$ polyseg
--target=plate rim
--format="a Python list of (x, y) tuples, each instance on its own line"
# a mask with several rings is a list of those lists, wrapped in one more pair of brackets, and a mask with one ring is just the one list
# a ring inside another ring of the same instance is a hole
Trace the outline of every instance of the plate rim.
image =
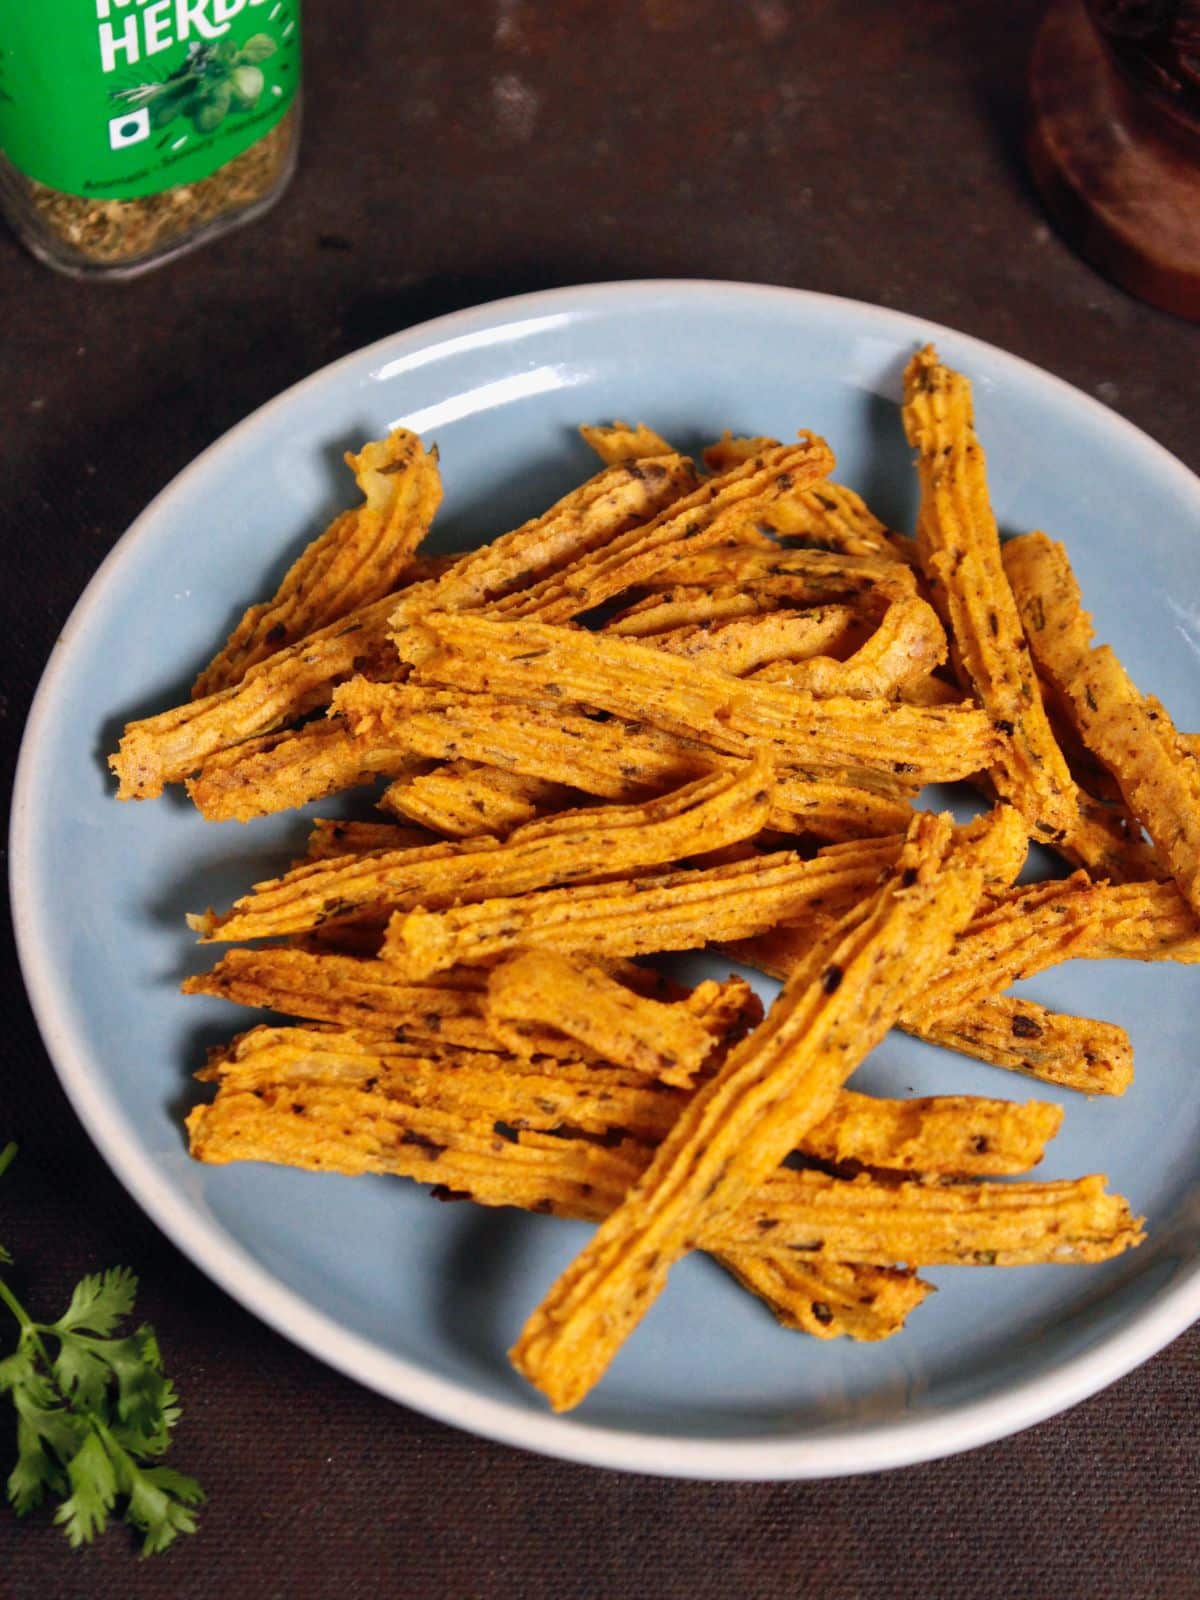
[(199, 1214), (171, 1179), (142, 1156), (127, 1117), (115, 1099), (91, 1079), (88, 1060), (58, 1010), (51, 952), (39, 944), (33, 878), (38, 739), (76, 639), (142, 540), (151, 534), (170, 503), (250, 430), (304, 392), (386, 351), (393, 357), (550, 311), (618, 313), (623, 302), (641, 308), (656, 300), (712, 302), (732, 299), (829, 308), (878, 326), (897, 342), (943, 340), (982, 354), (991, 370), (1007, 366), (1096, 415), (1200, 505), (1200, 479), (1164, 446), (1104, 403), (1036, 364), (959, 330), (892, 308), (805, 289), (724, 280), (654, 278), (580, 284), (507, 297), (455, 311), (384, 336), (315, 370), (250, 412), (202, 450), (154, 496), (101, 561), (59, 632), (30, 705), (18, 752), (9, 834), (9, 888), (18, 959), (33, 1012), (54, 1071), (92, 1143), (139, 1207), (206, 1276), (262, 1321), (318, 1359), (383, 1395), (441, 1421), (501, 1443), (580, 1463), (671, 1477), (751, 1481), (821, 1479), (896, 1468), (944, 1457), (1001, 1439), (1069, 1408), (1122, 1377), (1166, 1346), (1200, 1316), (1200, 1260), (1183, 1269), (1098, 1344), (1029, 1378), (1018, 1377), (983, 1399), (950, 1404), (938, 1415), (846, 1426), (801, 1437), (740, 1439), (633, 1432), (543, 1413), (481, 1394), (463, 1381), (445, 1378), (353, 1332), (313, 1306), (210, 1219)]

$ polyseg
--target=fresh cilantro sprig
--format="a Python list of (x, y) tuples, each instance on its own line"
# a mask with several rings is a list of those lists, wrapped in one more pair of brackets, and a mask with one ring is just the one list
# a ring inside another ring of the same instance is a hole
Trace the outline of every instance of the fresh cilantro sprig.
[[(117, 1327), (132, 1312), (138, 1279), (127, 1268), (119, 1267), (81, 1279), (64, 1314), (54, 1323), (36, 1323), (0, 1276), (0, 1300), (19, 1324), (17, 1349), (0, 1363), (0, 1394), (10, 1394), (17, 1416), (17, 1461), (7, 1482), (8, 1498), (21, 1516), (41, 1504), (48, 1494), (62, 1500), (54, 1515), (73, 1547), (87, 1543), (104, 1530), (118, 1505), (125, 1520), (141, 1534), (144, 1556), (165, 1550), (179, 1534), (195, 1531), (194, 1506), (205, 1498), (195, 1480), (159, 1463), (181, 1411), (172, 1383), (162, 1373), (160, 1352), (151, 1326), (144, 1324), (122, 1335)], [(0, 1177), (17, 1153), (13, 1143), (0, 1152)], [(11, 1255), (0, 1245), (0, 1263), (11, 1264)]]

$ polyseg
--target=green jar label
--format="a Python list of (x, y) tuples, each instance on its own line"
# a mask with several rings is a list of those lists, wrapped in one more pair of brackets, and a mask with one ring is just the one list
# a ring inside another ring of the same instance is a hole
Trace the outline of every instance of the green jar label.
[(61, 192), (101, 199), (131, 199), (198, 181), (255, 143), (285, 114), (297, 91), (300, 71), (299, 0), (0, 0), (0, 149), (23, 174)]

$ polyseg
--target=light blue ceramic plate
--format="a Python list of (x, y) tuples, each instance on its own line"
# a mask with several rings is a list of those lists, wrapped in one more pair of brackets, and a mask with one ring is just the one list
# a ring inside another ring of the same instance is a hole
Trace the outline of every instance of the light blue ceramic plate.
[[(348, 493), (341, 451), (401, 420), (439, 443), (447, 492), (436, 543), (453, 549), (507, 530), (592, 469), (574, 430), (579, 420), (644, 419), (686, 447), (731, 429), (786, 436), (803, 424), (832, 441), (842, 475), (897, 527), (912, 527), (915, 495), (896, 407), (901, 364), (927, 338), (972, 377), (1000, 523), (1008, 531), (1042, 527), (1067, 540), (1101, 633), (1186, 728), (1200, 727), (1200, 483), (1118, 416), (1048, 375), (969, 338), (884, 310), (784, 289), (669, 281), (563, 290), (468, 311), (395, 336), (317, 373), (246, 420), (166, 488), (106, 560), (62, 633), (31, 714), (21, 758), (12, 833), (12, 895), (26, 979), (48, 1048), (76, 1109), (114, 1170), (164, 1231), (223, 1287), (288, 1337), (384, 1394), (489, 1437), (596, 1464), (699, 1477), (790, 1478), (867, 1471), (947, 1454), (1015, 1431), (1092, 1393), (1156, 1351), (1200, 1313), (1200, 1079), (1196, 1056), (1200, 971), (1162, 966), (1073, 963), (1027, 984), (1028, 993), (1056, 1007), (1120, 1021), (1137, 1044), (1137, 1083), (1121, 1102), (1066, 1095), (1067, 1122), (1042, 1171), (1050, 1178), (1102, 1170), (1148, 1219), (1150, 1242), (1105, 1267), (932, 1272), (940, 1291), (902, 1335), (881, 1346), (826, 1345), (786, 1332), (704, 1258), (686, 1260), (598, 1389), (574, 1415), (556, 1419), (509, 1369), (504, 1352), (546, 1287), (587, 1236), (582, 1225), (436, 1203), (406, 1182), (317, 1176), (253, 1165), (208, 1169), (188, 1161), (180, 1128), (204, 1045), (247, 1025), (248, 1013), (219, 1001), (182, 1000), (179, 977), (208, 963), (193, 947), (182, 913), (230, 898), (293, 851), (306, 826), (296, 814), (247, 826), (204, 824), (179, 798), (119, 806), (103, 761), (125, 719), (175, 703), (248, 599), (261, 596)], [(886, 1093), (1050, 1094), (1038, 1085), (892, 1035), (854, 1081)]]

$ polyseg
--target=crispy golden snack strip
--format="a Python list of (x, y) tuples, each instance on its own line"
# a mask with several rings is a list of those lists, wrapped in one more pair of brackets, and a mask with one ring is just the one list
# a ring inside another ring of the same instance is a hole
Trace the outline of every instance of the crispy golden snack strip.
[(381, 808), (407, 818), (441, 835), (468, 839), (484, 834), (499, 838), (542, 815), (580, 804), (580, 793), (560, 783), (478, 763), (456, 760), (430, 771), (399, 778), (386, 789), (379, 802)]
[(980, 1000), (949, 1016), (916, 1022), (902, 1016), (900, 1027), (927, 1041), (1053, 1084), (1089, 1094), (1122, 1095), (1133, 1081), (1133, 1049), (1127, 1032), (1116, 1024), (1052, 1012), (1040, 1005), (1014, 996), (1000, 995)]
[(444, 981), (447, 976), (422, 984), (404, 982), (394, 969), (377, 960), (336, 953), (317, 953), (292, 947), (233, 948), (209, 971), (186, 978), (181, 987), (183, 994), (213, 996), (314, 1021), (332, 1023), (343, 1027), (387, 1033), (399, 1041), (434, 1049), (448, 1047), (495, 1052), (496, 1042), (485, 1024), (483, 990), (486, 974), (470, 973), (471, 986)]
[(1143, 837), (1140, 829), (1118, 808), (1105, 804), (1077, 786), (1078, 819), (1063, 841), (1056, 841), (1053, 848), (1072, 865), (1086, 869), (1092, 877), (1115, 883), (1136, 882), (1169, 877), (1154, 848)]
[(850, 766), (912, 778), (913, 782), (953, 781), (991, 764), (1001, 741), (982, 710), (956, 707), (924, 708), (891, 701), (818, 697), (806, 692), (741, 680), (629, 640), (529, 622), (504, 623), (476, 616), (433, 615), (425, 620), (422, 645), (412, 651), (425, 681), (454, 682), (459, 688), (536, 701), (559, 697), (639, 720), (727, 753), (747, 755), (760, 748), (782, 765)]
[(341, 857), (379, 851), (423, 847), (435, 842), (425, 829), (386, 822), (331, 819), (314, 819), (306, 846), (306, 860), (311, 861), (328, 861)]
[(845, 606), (826, 606), (798, 611), (774, 611), (715, 624), (685, 624), (649, 636), (637, 635), (656, 648), (695, 660), (739, 678), (773, 663), (807, 663), (811, 657), (824, 655), (843, 643), (855, 621), (855, 613)]
[(410, 749), (386, 743), (356, 739), (342, 717), (332, 717), (245, 741), (210, 755), (186, 785), (191, 800), (207, 820), (247, 822), (257, 817), (292, 808), (410, 770), (419, 770), (422, 764)]
[(745, 543), (731, 547), (723, 546), (688, 553), (668, 567), (642, 581), (640, 587), (652, 592), (694, 587), (706, 589), (730, 585), (787, 599), (792, 604), (818, 604), (866, 595), (885, 601), (907, 598), (917, 593), (912, 570), (886, 553), (850, 555), (835, 551), (796, 549)]
[(357, 671), (370, 670), (373, 676), (394, 676), (397, 658), (388, 633), (395, 620), (431, 607), (483, 605), (653, 515), (695, 482), (691, 464), (682, 458), (673, 458), (605, 470), (532, 522), (455, 562), (440, 578), (385, 596), (251, 666), (239, 683), (172, 710), (128, 724), (110, 765), (120, 780), (118, 799), (149, 798), (161, 793), (164, 783), (184, 780), (215, 753), (268, 732), (328, 702), (334, 686)]
[[(481, 1202), (572, 1215), (599, 1215), (587, 1155), (594, 1151), (611, 1184), (629, 1180), (630, 1164), (594, 1146), (543, 1139), (544, 1149), (530, 1149), (528, 1133), (518, 1145), (509, 1144), (493, 1131), (458, 1132), (453, 1146), (438, 1141), (455, 1137), (444, 1117), (434, 1133), (369, 1114), (352, 1128), (334, 1126), (331, 1109), (345, 1122), (345, 1107), (286, 1088), (261, 1097), (252, 1090), (223, 1091), (213, 1106), (198, 1108), (189, 1118), (192, 1154), (210, 1163), (244, 1159), (275, 1161), (316, 1170), (380, 1171), (440, 1183), (442, 1193), (455, 1194), (455, 1183), (478, 1182)], [(764, 1255), (748, 1256), (732, 1250), (720, 1253), (722, 1264), (762, 1297), (785, 1326), (816, 1331), (826, 1338), (844, 1334), (857, 1339), (882, 1339), (899, 1330), (907, 1314), (931, 1289), (909, 1272)]]
[[(410, 1054), (414, 1049), (433, 1054), (466, 1049), (496, 1057), (498, 1042), (487, 1023), (486, 972), (470, 969), (442, 974), (430, 983), (410, 983), (393, 965), (370, 957), (329, 950), (305, 950), (293, 946), (258, 949), (237, 948), (228, 952), (210, 971), (188, 978), (182, 986), (183, 993), (209, 995), (356, 1032), (380, 1034)], [(738, 1038), (757, 1018), (756, 1002), (741, 979), (699, 988), (684, 1001), (715, 1032)], [(583, 1047), (550, 1027), (539, 1034), (530, 1026), (525, 1039), (534, 1056), (579, 1061)], [(626, 966), (615, 969), (627, 982), (633, 979)]]
[(931, 345), (912, 357), (905, 371), (903, 419), (909, 443), (916, 451), (921, 493), (917, 543), (922, 570), (949, 624), (961, 666), (990, 716), (1011, 733), (992, 774), (999, 792), (1020, 807), (1037, 835), (1049, 839), (1069, 833), (1075, 822), (1074, 785), (1047, 719), (1024, 631), (1002, 561), (998, 532), (988, 493), (984, 455), (975, 433), (971, 387), (963, 376), (940, 363)]
[[(597, 958), (699, 948), (709, 942), (721, 942), (740, 960), (737, 941), (790, 922), (801, 925), (790, 937), (790, 951), (804, 953), (814, 935), (869, 894), (896, 861), (901, 838), (886, 836), (871, 840), (855, 839), (824, 847), (811, 860), (783, 852), (619, 882), (544, 892), (434, 912), (419, 911), (392, 918), (382, 954), (415, 974), (441, 970), (456, 963), (490, 961), (524, 948), (551, 948)], [(990, 893), (1005, 888), (1019, 872), (1026, 850), (1024, 823), (1015, 808), (1004, 807), (961, 830), (959, 851), (976, 851)]]
[(218, 752), (253, 739), (328, 702), (333, 685), (368, 666), (379, 672), (396, 655), (387, 638), (388, 619), (396, 598), (389, 595), (252, 665), (238, 683), (154, 716), (127, 724), (117, 752), (108, 762), (119, 780), (118, 799), (143, 799), (158, 796), (166, 783), (182, 781)]
[[(722, 1226), (722, 1237), (749, 1253), (786, 1249), (817, 1258), (825, 1257), (887, 1266), (900, 1260), (915, 1265), (1001, 1266), (1096, 1263), (1113, 1257), (1143, 1241), (1141, 1220), (1133, 1216), (1124, 1198), (1106, 1193), (1103, 1175), (1039, 1183), (930, 1183), (907, 1179), (892, 1181), (862, 1176), (848, 1182), (810, 1171), (773, 1175), (735, 1217)], [(705, 1228), (698, 1242), (710, 1249), (715, 1242)]]
[(811, 958), (784, 989), (761, 1027), (731, 1052), (715, 1076), (692, 1097), (659, 1147), (646, 1171), (529, 1318), (509, 1357), (559, 1410), (577, 1404), (605, 1371), (616, 1350), (660, 1291), (673, 1262), (737, 1213), (805, 1133), (830, 1111), (843, 1082), (894, 1021), (908, 996), (937, 966), (980, 896), (983, 871), (948, 864), (953, 834), (948, 818), (916, 817), (894, 873), (848, 927), (818, 942)]
[(546, 890), (433, 912), (398, 913), (389, 924), (382, 955), (413, 975), (434, 972), (462, 963), (489, 963), (523, 949), (550, 948), (594, 959), (703, 948), (707, 943), (747, 938), (785, 921), (842, 914), (868, 893), (896, 859), (899, 844), (893, 835), (878, 839), (831, 845), (807, 861), (793, 852), (779, 852), (714, 866), (668, 871), (603, 883)]
[[(658, 1142), (676, 1118), (686, 1097), (657, 1072), (594, 1065), (587, 1061), (456, 1051), (450, 1047), (424, 1052), (414, 1045), (356, 1031), (259, 1025), (213, 1051), (199, 1077), (235, 1089), (317, 1083), (383, 1095), (410, 1104), (457, 1112), (467, 1118), (547, 1131), (567, 1125), (603, 1137), (621, 1131), (643, 1141)], [(1021, 1173), (1038, 1164), (1061, 1123), (1061, 1109), (1046, 1102), (1017, 1103), (980, 1097), (946, 1096), (894, 1101), (842, 1090), (828, 1115), (805, 1134), (801, 1150), (815, 1159), (930, 1175), (993, 1176)]]
[[(741, 521), (758, 517), (797, 485), (822, 481), (833, 466), (833, 455), (824, 441), (806, 433), (796, 445), (783, 445), (749, 461), (721, 477), (707, 480), (645, 525), (608, 541), (603, 548), (593, 549), (565, 568), (498, 602), (490, 609), (499, 617), (539, 616), (549, 622), (562, 622), (663, 574), (696, 552), (728, 538)], [(635, 472), (647, 469), (648, 463), (634, 462), (619, 470)]]
[(877, 1342), (901, 1331), (908, 1316), (934, 1289), (909, 1269), (868, 1267), (824, 1260), (811, 1262), (789, 1255), (769, 1256), (717, 1251), (716, 1258), (746, 1290), (763, 1300), (783, 1326), (826, 1340), (844, 1335), (861, 1342)]
[(724, 1035), (707, 1027), (703, 1017), (678, 1004), (666, 1004), (638, 995), (590, 963), (548, 950), (523, 954), (493, 969), (488, 982), (487, 1020), (497, 1039), (518, 1056), (532, 1053), (532, 1044), (523, 1030), (532, 1023), (539, 1033), (549, 1026), (580, 1042), (590, 1053), (669, 1084), (689, 1087)]
[(442, 497), (436, 449), (426, 452), (418, 435), (398, 427), (383, 440), (367, 442), (359, 453), (345, 455), (365, 498), (362, 505), (339, 516), (321, 536), (310, 544), (287, 572), (272, 600), (248, 608), (222, 649), (195, 681), (191, 697), (199, 699), (239, 681), (252, 664), (397, 589), (411, 556), (432, 522)]
[[(408, 685), (378, 685), (355, 679), (337, 691), (336, 704), (364, 742), (390, 747), (405, 740), (414, 753), (434, 758), (464, 757), (519, 774), (567, 785), (604, 799), (626, 801), (640, 798), (717, 768), (736, 768), (746, 759), (715, 752), (702, 744), (635, 722), (612, 719), (600, 721), (575, 708), (482, 695), (452, 695)], [(838, 838), (901, 830), (907, 825), (910, 796), (916, 792), (909, 777), (901, 786), (894, 777), (860, 770), (785, 766), (777, 775), (769, 822), (778, 832), (801, 831)], [(804, 820), (804, 828), (792, 827), (796, 818)]]
[[(315, 1170), (398, 1175), (436, 1184), (486, 1205), (504, 1205), (597, 1221), (613, 1211), (653, 1157), (651, 1148), (630, 1140), (613, 1147), (521, 1129), (515, 1142), (496, 1131), (493, 1121), (469, 1119), (450, 1109), (425, 1107), (320, 1082), (223, 1089), (211, 1105), (198, 1107), (187, 1117), (192, 1155), (206, 1163), (263, 1160)], [(849, 1181), (814, 1172), (781, 1170), (766, 1179), (734, 1213), (702, 1230), (697, 1247), (756, 1256), (778, 1255), (816, 1266), (841, 1259), (886, 1267), (905, 1260), (918, 1265), (1011, 1265), (1105, 1260), (1140, 1241), (1139, 1225), (1121, 1198), (1105, 1194), (1103, 1177), (1043, 1183), (944, 1183), (862, 1177)]]
[(579, 432), (583, 439), (605, 464), (610, 466), (671, 453), (672, 446), (644, 423), (631, 426), (618, 420), (609, 425), (580, 425)]
[(1146, 829), (1192, 910), (1200, 912), (1200, 782), (1181, 744), (1179, 734), (1161, 706), (1143, 699), (1109, 646), (1092, 647), (1092, 620), (1083, 610), (1078, 587), (1063, 547), (1035, 532), (1010, 542), (1005, 554), (1005, 567), (1015, 591), (1037, 664), (1066, 703), (1083, 742), (1111, 772), (1131, 813)]
[[(188, 786), (193, 799), (208, 820), (248, 819), (325, 797), (352, 784), (374, 781), (382, 771), (411, 773), (383, 796), (386, 808), (456, 837), (505, 833), (540, 812), (560, 806), (574, 789), (610, 800), (640, 800), (720, 766), (734, 767), (742, 760), (639, 724), (617, 721), (597, 722), (578, 710), (394, 684), (385, 686), (354, 678), (334, 692), (343, 715), (246, 744), (211, 758)], [(804, 831), (828, 839), (892, 831), (905, 827), (912, 784), (862, 771), (810, 768), (785, 770), (775, 791), (771, 820), (777, 831)], [(449, 760), (452, 765), (424, 775), (422, 758)], [(459, 758), (510, 774), (508, 780), (460, 763)]]
[(1192, 965), (1200, 960), (1200, 923), (1172, 883), (1097, 884), (1079, 872), (1065, 881), (1027, 885), (999, 896), (976, 915), (939, 975), (925, 989), (917, 1016), (942, 1017), (956, 1013), (966, 1005), (1000, 992), (1011, 983), (1068, 959), (1170, 960)]
[(694, 493), (696, 480), (691, 461), (672, 452), (661, 457), (607, 467), (533, 519), (463, 557), (428, 590), (406, 591), (399, 596), (391, 622), (398, 628), (425, 609), (466, 610), (496, 606), (519, 593), (530, 592), (543, 581), (615, 543), (621, 544), (677, 501)]
[(757, 761), (736, 772), (718, 770), (662, 797), (629, 807), (584, 808), (525, 825), (503, 841), (484, 838), (396, 851), (381, 851), (301, 866), (279, 878), (259, 883), (224, 916), (191, 919), (207, 940), (233, 941), (300, 932), (372, 910), (446, 906), (656, 866), (753, 836), (764, 826), (769, 812), (771, 779), (769, 763)]
[[(854, 490), (828, 480), (817, 488), (795, 492), (762, 529), (774, 539), (786, 539), (847, 554), (882, 554), (895, 559), (889, 544), (889, 532)], [(724, 472), (775, 442), (765, 437), (735, 437), (727, 430), (718, 441), (702, 450), (704, 464), (713, 472)]]
[(890, 603), (871, 636), (844, 662), (819, 656), (810, 660), (777, 660), (754, 673), (757, 682), (769, 681), (820, 695), (847, 695), (857, 697), (889, 697), (928, 679), (930, 673), (947, 658), (946, 636), (932, 607), (916, 596)]

